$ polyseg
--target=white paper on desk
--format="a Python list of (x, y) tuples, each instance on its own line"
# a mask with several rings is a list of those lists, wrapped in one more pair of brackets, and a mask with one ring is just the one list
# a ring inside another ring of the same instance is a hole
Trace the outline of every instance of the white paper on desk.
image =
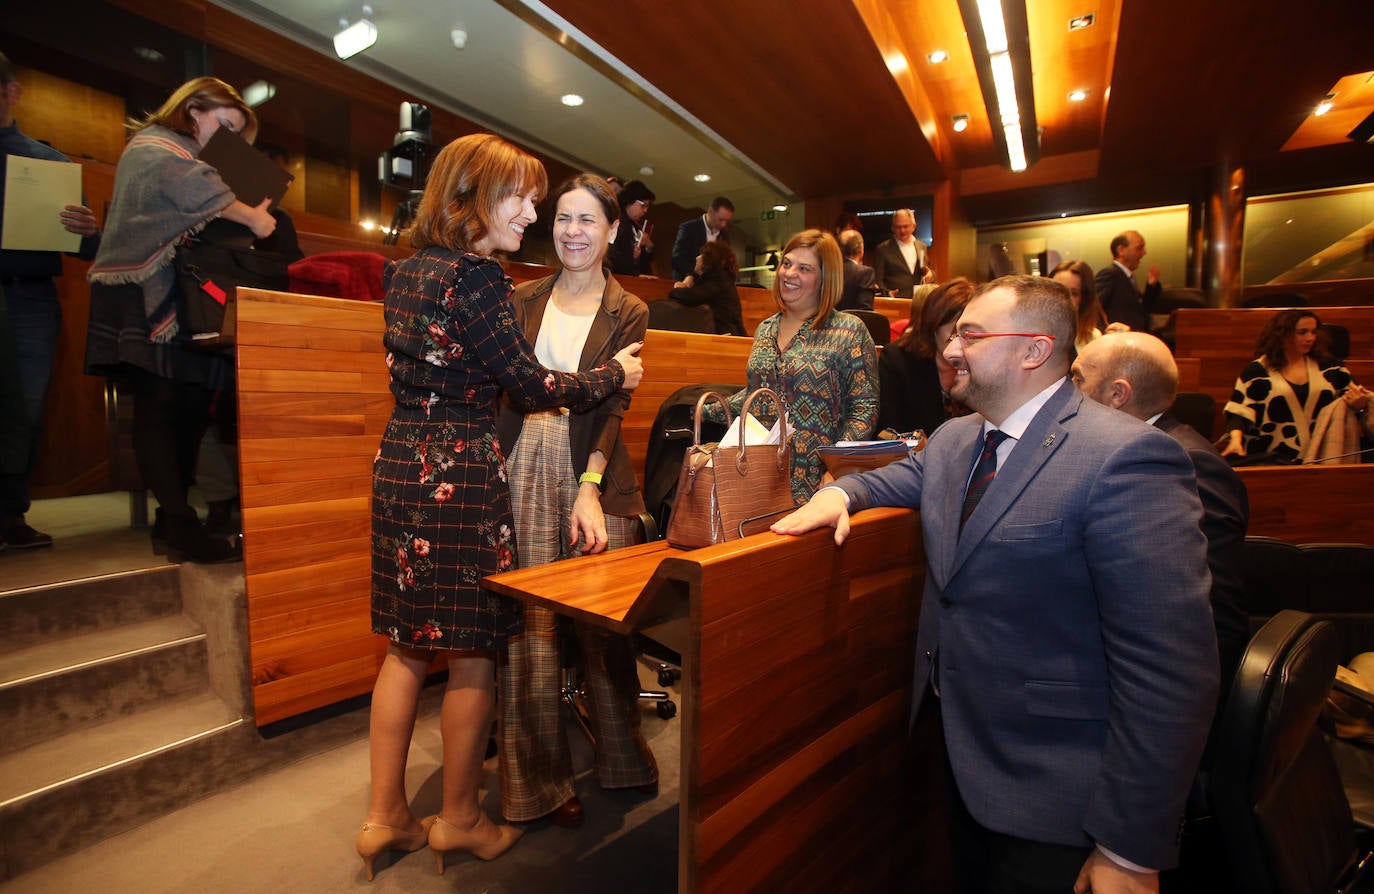
[[(745, 425), (745, 446), (778, 444), (780, 439), (780, 424), (775, 422), (773, 429), (765, 429), (761, 423), (751, 414), (737, 416), (719, 443), (723, 447), (739, 447), (740, 424)], [(708, 460), (706, 466), (712, 465), (713, 460)]]
[(0, 248), (7, 250), (29, 250), (75, 252), (80, 248), (81, 236), (66, 230), (62, 225), (60, 213), (66, 205), (81, 205), (81, 166), (76, 163), (55, 161), (10, 155), (7, 157), (3, 227), (0, 237)]

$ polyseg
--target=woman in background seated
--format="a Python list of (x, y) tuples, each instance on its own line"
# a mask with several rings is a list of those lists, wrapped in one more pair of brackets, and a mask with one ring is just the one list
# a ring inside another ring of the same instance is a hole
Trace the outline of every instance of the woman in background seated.
[(1129, 326), (1123, 323), (1107, 323), (1106, 314), (1096, 294), (1094, 272), (1084, 261), (1062, 260), (1051, 272), (1051, 278), (1065, 286), (1068, 290), (1078, 312), (1075, 348), (1080, 350), (1105, 332), (1129, 331)]
[(738, 268), (734, 252), (729, 243), (723, 240), (706, 242), (696, 260), (695, 271), (669, 293), (668, 298), (686, 306), (709, 305), (714, 313), (716, 334), (743, 336), (747, 335), (743, 324), (741, 300), (735, 284)]
[[(527, 413), (503, 404), (498, 421), (499, 439), (510, 451), (506, 467), (512, 495), (519, 566), (526, 568), (581, 554), (594, 554), (636, 543), (644, 501), (619, 427), (632, 395), (622, 389), (591, 412), (566, 414), (554, 409)], [(608, 184), (597, 176), (582, 173), (563, 183), (554, 194), (553, 241), (563, 270), (553, 276), (520, 285), (513, 296), (517, 321), (542, 365), (572, 373), (601, 367), (618, 351), (643, 340), (649, 315), (644, 302), (624, 291), (604, 266), (618, 227), (616, 200)], [(560, 706), (560, 653), (554, 612), (531, 604), (525, 606), (525, 632), (509, 640), (508, 665), (501, 675), (500, 761), (503, 814), (509, 822), (525, 822), (547, 817), (557, 826), (580, 826), (583, 817)], [(639, 728), (638, 677), (629, 640), (580, 621), (575, 628), (581, 647), (595, 746), (597, 779), (603, 788), (655, 789), (658, 769)]]
[(965, 278), (957, 277), (937, 286), (913, 312), (912, 326), (896, 341), (883, 349), (878, 360), (880, 406), (877, 426), (881, 437), (893, 437), (919, 430), (928, 435), (947, 419), (966, 412), (949, 398), (949, 389), (953, 382), (955, 371), (944, 358), (942, 352), (973, 290), (973, 284)]
[(1253, 457), (1267, 453), (1274, 464), (1296, 464), (1304, 460), (1319, 412), (1339, 399), (1366, 424), (1371, 394), (1356, 383), (1348, 370), (1326, 355), (1318, 336), (1319, 318), (1307, 309), (1287, 309), (1275, 313), (1258, 336), (1257, 358), (1245, 367), (1236, 381), (1231, 399), (1224, 408), (1230, 437), (1221, 454), (1225, 456)]
[[(369, 734), (371, 789), (367, 819), (355, 842), (370, 879), (376, 857), (389, 850), (415, 851), (429, 843), (442, 874), (444, 853), (458, 850), (488, 861), (507, 851), (521, 834), (514, 826), (497, 826), (479, 806), (483, 756), (492, 718), (496, 659), (522, 622), (518, 604), (480, 587), (483, 577), (513, 568), (515, 547), (510, 494), (493, 411), (502, 393), (526, 411), (565, 406), (585, 412), (640, 382), (642, 366), (632, 345), (594, 369), (573, 375), (544, 368), (515, 324), (508, 279), (493, 253), (517, 251), (547, 183), (540, 161), (492, 134), (471, 134), (444, 146), (434, 161), (411, 233), (416, 254), (398, 263), (389, 282), (384, 306), (386, 359), (395, 404), (374, 462), (372, 480), (372, 630), (389, 640), (373, 692)], [(449, 673), (440, 716), (443, 751), (442, 805), (436, 818), (416, 819), (406, 796), (406, 766), (421, 688), (434, 659), (441, 657)]]
[(100, 249), (88, 275), (92, 285), (85, 360), (86, 373), (121, 379), (132, 393), (134, 451), (141, 477), (158, 501), (158, 521), (153, 530), (155, 544), (164, 537), (168, 554), (174, 561), (215, 562), (240, 559), (241, 546), (207, 531), (187, 499), (214, 393), (232, 382), (232, 355), (195, 349), (190, 334), (179, 325), (178, 304), (181, 297), (173, 261), (178, 242), (219, 218), (242, 225), (262, 240), (277, 227), (266, 200), (253, 207), (238, 200), (214, 168), (197, 157), (221, 127), (252, 141), (258, 131), (255, 113), (229, 84), (208, 76), (183, 83), (156, 111), (128, 125), (132, 133), (116, 169), (113, 197)]
[[(787, 405), (792, 451), (791, 490), (797, 506), (805, 503), (821, 484), (825, 469), (817, 448), (841, 441), (866, 439), (873, 433), (878, 414), (878, 386), (875, 345), (864, 323), (854, 315), (833, 310), (842, 292), (842, 257), (836, 240), (828, 233), (812, 229), (794, 235), (785, 246), (772, 290), (779, 312), (759, 323), (747, 365), (747, 388), (730, 397), (731, 410), (737, 413), (749, 393), (763, 386), (775, 390)], [(724, 422), (724, 412), (713, 402), (706, 411), (714, 421)], [(751, 412), (774, 410), (761, 400), (751, 406)], [(771, 426), (773, 417), (760, 420)]]

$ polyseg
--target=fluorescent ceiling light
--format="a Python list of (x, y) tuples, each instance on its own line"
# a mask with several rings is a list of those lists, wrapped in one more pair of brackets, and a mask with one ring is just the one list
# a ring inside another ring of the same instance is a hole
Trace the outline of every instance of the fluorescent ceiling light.
[(786, 212), (788, 209), (788, 205), (779, 203), (772, 206), (774, 211), (781, 212)]
[(1016, 89), (1011, 59), (1009, 53), (1003, 52), (991, 56), (991, 68), (998, 105), (998, 109), (1003, 125), (1019, 124), (1019, 110), (1016, 97)]
[(251, 107), (256, 107), (275, 97), (276, 89), (274, 85), (264, 80), (259, 80), (250, 84), (242, 90), (241, 96), (246, 104)]
[(1004, 132), (1008, 149), (1010, 171), (1019, 172), (1026, 170), (1027, 164), (1022, 138), (1021, 129), (1019, 123), (1005, 125)]
[(983, 27), (985, 44), (990, 55), (1006, 52), (1008, 48), (1008, 44), (1001, 5), (1001, 0), (978, 0), (977, 5), (981, 22)]
[(372, 22), (364, 18), (347, 27), (335, 35), (333, 39), (335, 50), (340, 59), (347, 59), (368, 48), (376, 42), (377, 36), (377, 28)]

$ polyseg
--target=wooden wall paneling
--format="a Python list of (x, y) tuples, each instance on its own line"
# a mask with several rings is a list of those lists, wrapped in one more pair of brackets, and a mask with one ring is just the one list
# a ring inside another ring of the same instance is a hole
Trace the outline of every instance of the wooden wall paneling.
[(1291, 543), (1360, 543), (1374, 545), (1374, 464), (1348, 465), (1242, 467), (1237, 469), (1248, 490), (1250, 505), (1249, 535), (1274, 537)]

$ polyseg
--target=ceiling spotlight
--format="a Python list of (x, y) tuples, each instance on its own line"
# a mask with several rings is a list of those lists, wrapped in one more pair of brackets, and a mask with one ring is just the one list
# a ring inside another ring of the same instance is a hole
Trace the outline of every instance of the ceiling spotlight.
[(347, 59), (370, 47), (377, 41), (377, 28), (370, 20), (363, 18), (345, 28), (334, 36), (333, 41), (335, 50), (340, 59)]
[(164, 54), (154, 48), (153, 47), (135, 47), (133, 51), (141, 60), (152, 63), (159, 63), (165, 60)]
[(640, 167), (638, 173), (642, 176), (653, 176), (655, 173), (655, 169), (650, 165), (647, 164)]
[(1317, 117), (1324, 115), (1330, 111), (1334, 104), (1335, 94), (1327, 94), (1323, 99), (1316, 107), (1314, 113)]
[(779, 203), (772, 206), (772, 210), (779, 212), (786, 212), (789, 206), (785, 204)]
[(896, 75), (900, 74), (908, 68), (908, 63), (906, 58), (899, 50), (886, 56), (884, 61), (891, 74)]
[(451, 32), (451, 40), (455, 49), (461, 50), (465, 48), (467, 42), (468, 36), (466, 31), (462, 29), (453, 29)]
[(1095, 15), (1091, 13), (1071, 18), (1068, 23), (1068, 31), (1074, 31), (1081, 30), (1092, 26), (1095, 19)]
[(699, 173), (693, 177), (694, 181), (700, 183), (705, 183), (711, 181), (711, 176), (706, 173)]
[(360, 227), (365, 230), (370, 231), (376, 229), (377, 225), (373, 220), (369, 219), (360, 220)]
[(241, 95), (245, 103), (251, 107), (256, 107), (275, 97), (276, 89), (274, 85), (264, 80), (258, 80), (243, 88)]
[(968, 129), (969, 123), (969, 116), (966, 114), (953, 115), (952, 122), (953, 130), (957, 133), (961, 133)]
[(1072, 91), (1067, 94), (1067, 97), (1070, 102), (1081, 102), (1085, 101), (1089, 94), (1088, 90), (1080, 88)]
[(571, 93), (561, 96), (561, 103), (569, 107), (578, 107), (584, 104), (584, 99), (581, 95)]
[(937, 49), (927, 55), (927, 60), (932, 64), (939, 64), (948, 60), (949, 55), (944, 49)]

